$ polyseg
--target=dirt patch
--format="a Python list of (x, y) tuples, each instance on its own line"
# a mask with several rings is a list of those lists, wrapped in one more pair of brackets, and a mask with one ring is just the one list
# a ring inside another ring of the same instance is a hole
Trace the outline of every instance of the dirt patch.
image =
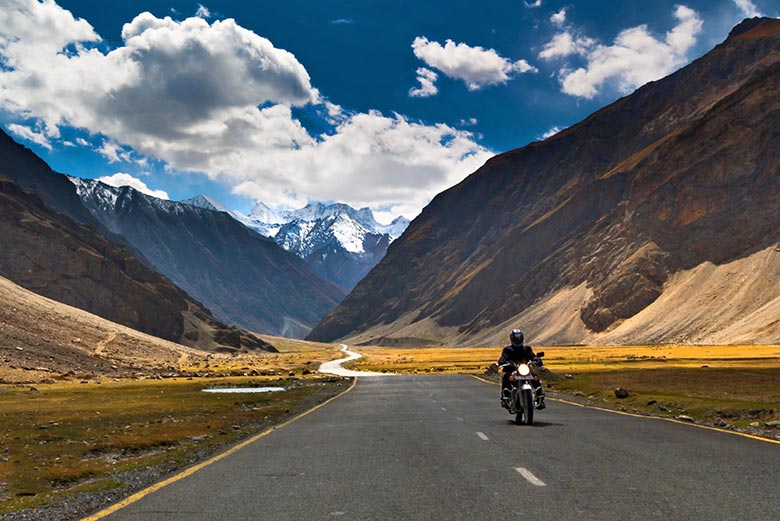
[(273, 342), (279, 342), (281, 353), (257, 351), (249, 353), (210, 353), (148, 335), (36, 294), (0, 277), (0, 383), (35, 383), (58, 381), (90, 381), (132, 378), (167, 378), (181, 376), (206, 377), (229, 376), (272, 376), (313, 373), (319, 363), (339, 357), (339, 346), (265, 337)]

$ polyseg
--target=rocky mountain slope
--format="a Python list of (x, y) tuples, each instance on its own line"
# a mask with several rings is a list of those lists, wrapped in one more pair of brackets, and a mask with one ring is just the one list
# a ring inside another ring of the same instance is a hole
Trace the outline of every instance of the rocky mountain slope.
[(15, 284), (4, 277), (0, 277), (0, 360), (0, 383), (25, 382), (69, 378), (82, 380), (97, 377), (139, 377), (171, 372), (171, 368), (178, 369), (183, 362), (190, 363), (213, 356), (208, 352), (161, 339), (112, 322), (82, 310), (41, 296)]
[(0, 174), (17, 184), (22, 190), (40, 197), (46, 205), (78, 223), (86, 223), (100, 229), (98, 222), (83, 205), (66, 177), (56, 173), (40, 158), (22, 145), (17, 143), (7, 134), (0, 129)]
[(252, 231), (225, 213), (178, 202), (166, 201), (143, 194), (129, 187), (114, 188), (94, 180), (72, 179), (84, 204), (101, 223), (112, 232), (121, 235), (159, 271), (212, 310), (217, 318), (255, 331), (286, 336), (304, 336), (317, 321), (337, 304), (344, 295), (343, 290), (318, 276), (306, 263), (279, 247), (275, 242)]
[(265, 236), (273, 238), (279, 245), (303, 259), (326, 279), (348, 290), (353, 288), (384, 256), (390, 243), (402, 234), (410, 222), (406, 218), (398, 217), (389, 225), (379, 225), (369, 207), (357, 210), (345, 204), (310, 204), (300, 209), (277, 213), (260, 201), (248, 216), (228, 209), (217, 201), (202, 195), (183, 202), (207, 209), (226, 212), (240, 222)]
[(508, 326), (526, 327), (531, 343), (736, 342), (780, 342), (780, 250), (780, 59), (780, 20), (754, 18), (738, 25), (723, 44), (674, 74), (643, 87), (553, 137), (495, 157), (461, 183), (436, 197), (398, 241), (391, 245), (385, 258), (311, 334), (311, 339), (326, 340), (348, 337), (358, 342), (424, 344), (448, 343), (465, 344), (501, 342)]
[[(210, 312), (164, 277), (137, 259), (129, 250), (108, 240), (90, 225), (78, 223), (52, 209), (37, 196), (27, 192), (9, 178), (2, 175), (7, 160), (16, 161), (13, 155), (2, 155), (0, 159), (0, 275), (34, 292), (66, 304), (86, 310), (117, 323), (164, 339), (207, 350), (275, 349), (260, 338), (216, 321)], [(29, 175), (43, 179), (53, 172), (30, 169)], [(12, 149), (13, 154), (33, 154), (25, 148)], [(75, 198), (75, 190), (69, 182), (66, 186)], [(44, 168), (31, 162), (35, 168)]]

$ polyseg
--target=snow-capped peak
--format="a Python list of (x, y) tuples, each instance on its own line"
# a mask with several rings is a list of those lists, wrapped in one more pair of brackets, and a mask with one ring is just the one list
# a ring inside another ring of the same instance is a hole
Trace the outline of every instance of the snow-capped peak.
[(222, 203), (206, 195), (202, 194), (192, 198), (181, 201), (183, 203), (202, 208), (210, 210), (230, 213), (230, 210)]
[(258, 229), (253, 220), (240, 212), (228, 209), (222, 202), (202, 194), (195, 197), (181, 201), (183, 203), (209, 210), (223, 212), (227, 213), (236, 220), (240, 222), (251, 229), (254, 229), (263, 235), (269, 236), (265, 229)]
[(258, 201), (249, 214), (249, 219), (258, 223), (271, 224), (283, 224), (289, 221), (278, 214), (267, 205), (261, 201)]
[(400, 237), (409, 225), (410, 223), (409, 219), (402, 216), (399, 216), (393, 220), (390, 224), (386, 225), (378, 225), (377, 230), (383, 233), (387, 233), (390, 237), (391, 242)]
[(364, 242), (366, 235), (371, 232), (352, 219), (348, 215), (339, 213), (335, 215), (331, 226), (334, 236), (346, 251), (359, 254), (365, 253)]

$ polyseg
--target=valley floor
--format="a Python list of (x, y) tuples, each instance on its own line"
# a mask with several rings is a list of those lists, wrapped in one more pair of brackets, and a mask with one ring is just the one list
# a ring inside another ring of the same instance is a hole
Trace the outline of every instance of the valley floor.
[[(128, 494), (312, 407), (346, 388), (348, 380), (317, 374), (320, 363), (341, 357), (341, 346), (264, 336), (280, 353), (219, 354), (200, 351), (153, 337), (37, 295), (0, 277), (0, 513), (3, 519), (72, 519)], [(780, 372), (780, 346), (707, 346), (649, 345), (620, 347), (588, 346), (544, 348), (550, 394), (585, 404), (673, 418), (688, 417), (693, 421), (780, 439)], [(423, 373), (464, 373), (497, 380), (494, 365), (501, 348), (398, 348), (357, 347), (365, 357), (351, 363), (352, 368), (378, 372)], [(200, 392), (205, 388), (231, 386), (284, 386), (285, 393), (220, 395)], [(618, 400), (613, 392), (618, 386), (629, 390), (628, 398)]]
[[(742, 430), (756, 435), (780, 439), (780, 346), (696, 346), (661, 345), (657, 346), (612, 346), (540, 347), (535, 350), (545, 352), (545, 381), (551, 393), (586, 404), (673, 418), (682, 417), (722, 428)], [(352, 367), (360, 370), (397, 372), (409, 374), (434, 373), (468, 373), (496, 381), (495, 363), (500, 354), (500, 348), (359, 348), (365, 357), (352, 363)], [(630, 393), (627, 398), (619, 399), (615, 394), (616, 388), (624, 388)]]

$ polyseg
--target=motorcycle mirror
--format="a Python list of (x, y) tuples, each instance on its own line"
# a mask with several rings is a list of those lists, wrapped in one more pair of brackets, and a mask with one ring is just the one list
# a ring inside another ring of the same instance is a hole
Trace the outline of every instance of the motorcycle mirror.
[(536, 356), (540, 357), (544, 357), (544, 353), (545, 354), (543, 351), (536, 354), (538, 355)]

